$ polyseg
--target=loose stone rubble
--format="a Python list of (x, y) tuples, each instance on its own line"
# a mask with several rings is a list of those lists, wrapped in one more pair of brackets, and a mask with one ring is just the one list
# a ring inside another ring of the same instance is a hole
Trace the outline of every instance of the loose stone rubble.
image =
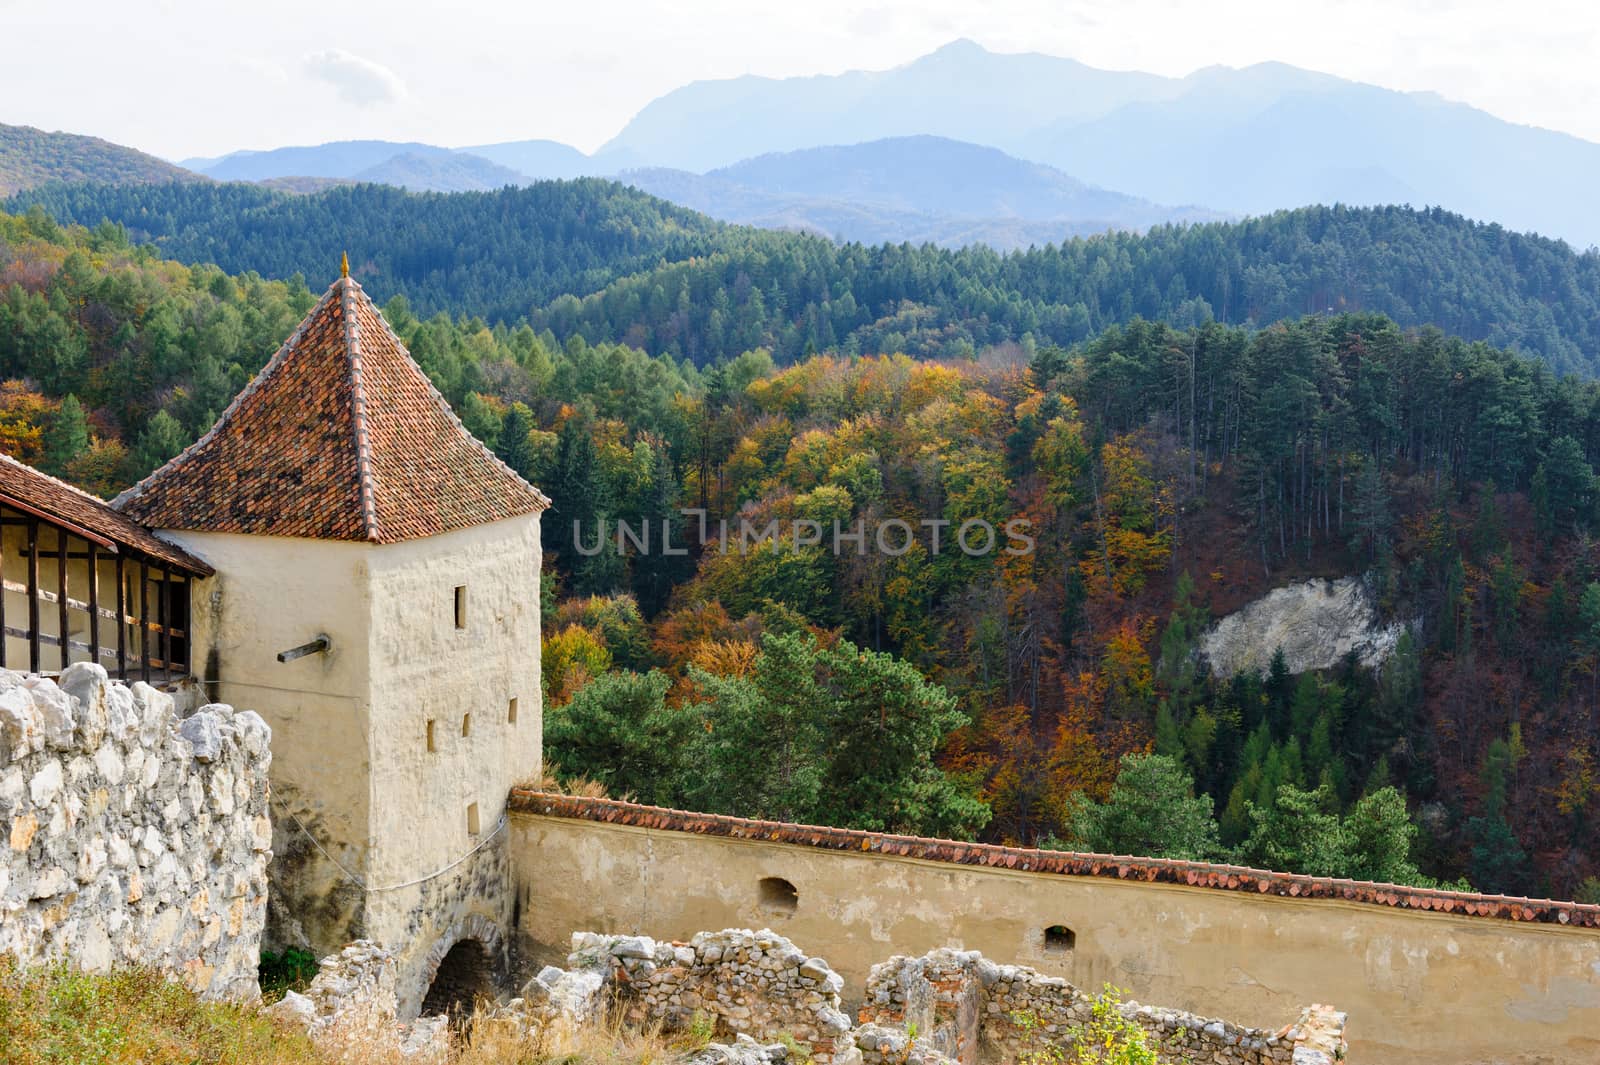
[(260, 941), (264, 919), (271, 837), (268, 809), (269, 728), (257, 714), (213, 703), (177, 721), (172, 697), (143, 683), (112, 683), (101, 666), (78, 662), (57, 681), (0, 669), (0, 950), (26, 964), (63, 959), (92, 972), (132, 963), (170, 973), (204, 996), (256, 999)]
[(787, 1065), (793, 1057), (788, 1045), (781, 1043), (763, 1045), (748, 1035), (740, 1033), (732, 1044), (709, 1044), (688, 1061), (688, 1065)]

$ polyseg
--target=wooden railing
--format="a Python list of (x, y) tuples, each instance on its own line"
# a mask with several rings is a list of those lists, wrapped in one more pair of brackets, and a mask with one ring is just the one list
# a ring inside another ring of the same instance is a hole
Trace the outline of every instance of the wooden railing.
[[(0, 668), (21, 666), (7, 661), (9, 639), (26, 641), (29, 672), (43, 672), (43, 647), (57, 648), (57, 665), (64, 670), (78, 651), (90, 661), (110, 663), (108, 671), (124, 678), (151, 679), (152, 670), (170, 676), (186, 669), (188, 631), (190, 576), (128, 547), (86, 537), (23, 508), (0, 516), (0, 531), (11, 526), (24, 530), (23, 542), (12, 556), (26, 567), (26, 580), (12, 579), (4, 551), (0, 551), (0, 658)], [(6, 595), (21, 595), (26, 602), (27, 624), (6, 617)], [(111, 607), (101, 604), (102, 565), (114, 568), (115, 597)], [(42, 558), (56, 562), (55, 589), (41, 586), (40, 565)], [(74, 639), (71, 630), (73, 610), (88, 616), (87, 639)], [(69, 586), (71, 563), (83, 564), (79, 579), (88, 585), (74, 597)], [(53, 604), (57, 616), (56, 633), (43, 632), (45, 609)], [(102, 641), (102, 621), (109, 621), (115, 628), (114, 642)], [(42, 528), (56, 534), (52, 548), (39, 543)]]

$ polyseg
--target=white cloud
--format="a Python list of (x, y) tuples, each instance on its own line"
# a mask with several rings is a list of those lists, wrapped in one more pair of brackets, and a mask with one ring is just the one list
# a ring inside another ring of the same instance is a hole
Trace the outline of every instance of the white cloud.
[(404, 81), (387, 66), (337, 48), (307, 56), (304, 62), (307, 72), (335, 87), (344, 101), (361, 106), (372, 106), (397, 102), (404, 98), (407, 90)]

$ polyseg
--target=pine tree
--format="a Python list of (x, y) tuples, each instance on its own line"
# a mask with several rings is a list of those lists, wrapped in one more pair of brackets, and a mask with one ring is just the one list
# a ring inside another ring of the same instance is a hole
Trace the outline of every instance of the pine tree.
[[(571, 593), (575, 595), (607, 594), (617, 588), (623, 576), (622, 560), (616, 549), (614, 524), (610, 519), (610, 498), (599, 470), (595, 447), (588, 426), (577, 418), (570, 418), (560, 430), (548, 488), (554, 504), (541, 523), (545, 550), (563, 561), (572, 577)], [(502, 445), (509, 443), (512, 432), (510, 413), (502, 433)]]
[(670, 456), (664, 446), (656, 449), (649, 491), (641, 509), (641, 517), (648, 527), (646, 538), (648, 549), (636, 555), (633, 561), (633, 588), (641, 610), (646, 617), (652, 617), (665, 607), (673, 588), (691, 573), (693, 564), (688, 554), (668, 554), (668, 551), (687, 551), (688, 546), (679, 509), (679, 485)]
[(73, 460), (86, 452), (90, 445), (88, 426), (81, 404), (75, 395), (70, 394), (65, 397), (44, 436), (43, 469), (54, 476), (65, 477)]
[(143, 477), (175, 456), (190, 442), (190, 438), (177, 420), (164, 409), (151, 418), (137, 440), (129, 459), (131, 478), (135, 480)]
[(1356, 533), (1352, 541), (1352, 549), (1364, 552), (1369, 565), (1374, 564), (1382, 551), (1386, 549), (1390, 538), (1392, 523), (1389, 494), (1384, 483), (1381, 470), (1375, 462), (1366, 462), (1357, 477), (1352, 508)]
[(481, 442), (499, 455), (498, 444), (502, 422), (502, 418), (478, 392), (471, 392), (466, 396), (460, 411), (461, 421), (468, 431)]
[(507, 413), (498, 433), (496, 453), (507, 465), (526, 480), (532, 480), (535, 459), (531, 438), (532, 431), (535, 427), (532, 412), (525, 404), (515, 403)]

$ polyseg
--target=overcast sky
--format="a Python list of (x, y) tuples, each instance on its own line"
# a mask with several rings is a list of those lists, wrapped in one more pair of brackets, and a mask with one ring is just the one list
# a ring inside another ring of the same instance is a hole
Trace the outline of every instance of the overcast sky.
[(1600, 11), (1592, 0), (1319, 0), (921, 0), (874, 4), (869, 0), (514, 0), (354, 2), (287, 0), (0, 0), (0, 24), (7, 39), (0, 65), (0, 122), (90, 133), (172, 158), (349, 138), (416, 140), (452, 146), (546, 136), (593, 151), (654, 97), (691, 80), (754, 74), (784, 76), (894, 67), (961, 36), (1000, 52), (1039, 51), (1100, 66), (1182, 76), (1202, 66), (1277, 60), (1402, 90), (1433, 90), (1509, 119), (1600, 140)]

